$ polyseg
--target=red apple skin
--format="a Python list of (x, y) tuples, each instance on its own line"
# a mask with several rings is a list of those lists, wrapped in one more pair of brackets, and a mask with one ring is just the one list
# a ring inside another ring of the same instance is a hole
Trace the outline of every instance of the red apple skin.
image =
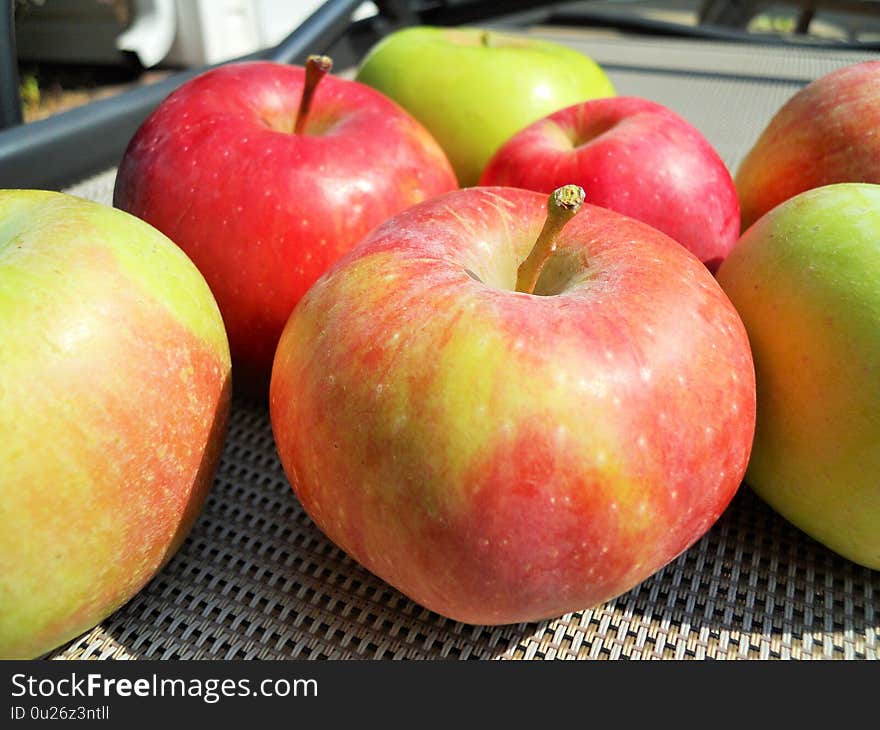
[(458, 187), (449, 162), (429, 132), (393, 102), (365, 85), (328, 75), (317, 86), (305, 135), (292, 134), (304, 83), (304, 69), (265, 61), (227, 65), (197, 77), (168, 97), (145, 122), (132, 139), (119, 167), (113, 204), (149, 222), (177, 243), (190, 257), (208, 281), (222, 311), (239, 380), (268, 379), (277, 340), (294, 305), (325, 269), (376, 225), (414, 203)]
[(740, 211), (732, 176), (716, 151), (696, 128), (668, 108), (648, 100), (634, 97), (617, 97), (589, 101), (567, 107), (532, 124), (510, 138), (491, 159), (481, 176), (480, 184), (519, 187), (549, 193), (563, 185), (573, 183), (584, 187), (588, 202), (638, 219), (664, 232), (690, 250), (714, 272), (732, 248), (739, 236)]
[(318, 282), (296, 307), (278, 345), (270, 389), (270, 414), (279, 455), (297, 497), (318, 526), (349, 555), (420, 604), (450, 618), (474, 624), (504, 624), (552, 617), (607, 601), (644, 580), (697, 540), (718, 518), (740, 485), (750, 452), (755, 416), (754, 370), (746, 334), (736, 311), (706, 268), (682, 247), (650, 226), (588, 204), (567, 225), (536, 289), (554, 297), (511, 292), (518, 264), (530, 250), (545, 218), (547, 196), (513, 188), (471, 188), (421, 203), (380, 226)]
[(789, 99), (770, 121), (737, 170), (735, 180), (741, 204), (743, 231), (776, 206), (804, 191), (834, 183), (855, 182), (880, 183), (880, 61), (868, 61), (838, 69), (810, 83)]

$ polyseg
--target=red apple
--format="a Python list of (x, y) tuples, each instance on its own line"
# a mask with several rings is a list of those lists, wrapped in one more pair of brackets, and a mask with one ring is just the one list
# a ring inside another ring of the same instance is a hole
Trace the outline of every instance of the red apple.
[(548, 193), (563, 184), (574, 182), (584, 187), (591, 203), (646, 222), (683, 244), (714, 272), (733, 246), (739, 234), (739, 206), (730, 173), (713, 147), (696, 128), (666, 107), (642, 98), (618, 97), (589, 101), (565, 108), (530, 125), (509, 139), (492, 158), (480, 178), (480, 185), (509, 185)]
[[(270, 412), (276, 444), (287, 475), (305, 510), (328, 536), (355, 559), (420, 604), (453, 619), (484, 625), (531, 621), (589, 607), (627, 591), (685, 550), (716, 521), (740, 484), (750, 452), (755, 416), (754, 370), (748, 340), (739, 316), (706, 267), (664, 233), (606, 209), (587, 205), (561, 229), (555, 213), (544, 230), (547, 196), (514, 188), (470, 188), (427, 201), (382, 224), (317, 282), (295, 309), (278, 344), (270, 388)], [(557, 249), (541, 271), (538, 250), (554, 238)], [(518, 268), (543, 229), (532, 255)], [(540, 270), (534, 294), (527, 293)]]
[[(231, 64), (205, 73), (171, 94), (142, 125), (130, 143), (119, 168), (113, 204), (144, 219), (175, 241), (191, 258), (208, 281), (221, 309), (240, 381), (268, 377), (277, 340), (294, 305), (325, 269), (376, 225), (410, 205), (457, 186), (449, 162), (429, 132), (393, 102), (365, 85), (328, 75), (299, 112), (306, 75), (303, 68), (268, 62)], [(313, 61), (313, 88), (320, 76), (321, 66)]]
[(736, 183), (741, 203), (743, 230), (769, 211), (800, 192), (834, 183), (855, 182), (880, 183), (880, 61), (869, 61), (838, 69), (808, 84), (785, 103), (768, 124), (737, 170)]

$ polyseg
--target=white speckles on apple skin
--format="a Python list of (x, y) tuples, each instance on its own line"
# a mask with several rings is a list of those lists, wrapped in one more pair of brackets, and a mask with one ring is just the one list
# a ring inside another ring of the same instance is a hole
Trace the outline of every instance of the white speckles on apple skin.
[[(264, 116), (280, 116), (289, 103), (294, 113), (300, 97), (295, 86), (301, 83), (301, 70), (279, 64), (246, 64), (233, 69), (216, 69), (202, 76), (198, 83), (180, 89), (168, 103), (160, 106), (132, 141), (129, 162), (142, 166), (135, 176), (141, 195), (138, 200), (129, 197), (130, 210), (170, 236), (187, 253), (207, 277), (224, 314), (231, 341), (241, 361), (243, 342), (273, 329), (272, 318), (282, 327), (288, 313), (272, 314), (298, 297), (299, 289), (290, 292), (292, 273), (287, 262), (249, 267), (246, 262), (234, 261), (214, 278), (211, 271), (219, 257), (206, 250), (212, 246), (189, 240), (212, 221), (217, 230), (201, 237), (224, 252), (232, 251), (245, 234), (260, 227), (244, 220), (249, 208), (256, 208), (265, 242), (281, 228), (290, 230), (305, 212), (310, 218), (319, 204), (304, 209), (298, 202), (307, 197), (299, 192), (296, 170), (307, 170), (306, 176), (338, 170), (343, 159), (354, 168), (370, 169), (370, 159), (382, 164), (377, 179), (357, 184), (357, 176), (347, 168), (340, 173), (346, 184), (364, 194), (347, 209), (352, 214), (338, 222), (332, 214), (311, 218), (311, 232), (323, 226), (325, 252), (300, 269), (308, 273), (326, 266), (331, 257), (342, 254), (348, 235), (358, 239), (381, 219), (413, 202), (408, 190), (391, 190), (399, 176), (414, 177), (418, 169), (424, 196), (433, 195), (455, 186), (449, 167), (444, 172), (442, 154), (417, 124), (404, 117), (382, 96), (339, 79), (329, 78), (318, 97), (333, 100), (333, 110), (346, 118), (346, 130), (334, 128), (334, 139), (321, 140), (328, 145), (348, 145), (352, 152), (311, 159), (301, 138), (266, 128)], [(279, 280), (260, 286), (255, 282), (237, 288), (239, 298), (249, 291), (271, 293), (272, 300), (242, 303), (240, 317), (228, 303), (230, 270), (243, 279), (277, 271)], [(181, 206), (181, 180), (188, 186), (197, 174), (198, 202), (182, 225), (174, 210), (160, 210), (159, 197), (173, 198), (176, 210)], [(288, 257), (308, 248), (299, 237), (295, 246), (271, 246), (271, 255)], [(246, 152), (247, 174), (230, 174), (230, 165), (240, 165), (242, 147)], [(376, 218), (357, 231), (357, 209)], [(269, 189), (282, 191), (279, 200), (265, 193)], [(245, 210), (238, 212), (232, 199), (246, 203)], [(233, 106), (232, 113), (218, 112), (218, 107)], [(229, 210), (234, 213), (224, 225), (220, 221)], [(123, 180), (118, 189), (135, 190)], [(277, 225), (275, 212), (288, 219)], [(129, 211), (129, 205), (121, 198), (119, 207)], [(314, 177), (302, 183), (314, 189)], [(248, 350), (256, 353), (259, 348), (248, 343)], [(242, 93), (247, 102), (242, 115)], [(362, 145), (351, 143), (362, 135)], [(391, 198), (405, 198), (397, 205)], [(312, 112), (322, 113), (318, 103)], [(401, 119), (391, 125), (389, 118)]]
[[(649, 109), (645, 100), (617, 98), (587, 102), (551, 115), (555, 123), (539, 122), (521, 131), (501, 149), (483, 176), (482, 184), (508, 184), (547, 192), (565, 181), (583, 184), (592, 202), (642, 220), (668, 233), (708, 263), (722, 259), (738, 237), (738, 204), (732, 180), (722, 160), (695, 129), (691, 135), (681, 133), (690, 125), (659, 105)], [(555, 149), (560, 127), (568, 127), (574, 135), (585, 135), (589, 141), (573, 149)], [(589, 128), (613, 114), (618, 123), (597, 136), (591, 134)], [(627, 183), (633, 179), (641, 180), (642, 192)], [(585, 177), (584, 171), (598, 169), (603, 172)]]

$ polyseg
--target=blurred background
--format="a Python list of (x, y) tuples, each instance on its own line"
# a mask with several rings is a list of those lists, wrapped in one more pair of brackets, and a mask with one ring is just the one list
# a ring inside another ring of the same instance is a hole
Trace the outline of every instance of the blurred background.
[[(14, 0), (14, 30), (24, 121), (35, 120), (93, 99), (111, 95), (132, 85), (154, 82), (174, 70), (205, 67), (275, 46), (323, 4), (323, 0), (127, 0)], [(377, 7), (367, 1), (352, 14), (355, 20), (377, 14)]]
[[(320, 0), (4, 0), (8, 4), (7, 37), (0, 36), (16, 59), (22, 122), (32, 121), (132, 87), (158, 81), (178, 69), (196, 69), (273, 47), (327, 3)], [(540, 12), (532, 22), (576, 26), (584, 33), (635, 33), (706, 37), (715, 40), (800, 41), (844, 47), (880, 48), (880, 0), (615, 0), (568, 2), (487, 2), (483, 0), (394, 0), (352, 4), (351, 20), (367, 20), (379, 13), (403, 15), (436, 10), (462, 10), (461, 17), (467, 18), (467, 7), (479, 5), (484, 15), (487, 6), (498, 14)]]

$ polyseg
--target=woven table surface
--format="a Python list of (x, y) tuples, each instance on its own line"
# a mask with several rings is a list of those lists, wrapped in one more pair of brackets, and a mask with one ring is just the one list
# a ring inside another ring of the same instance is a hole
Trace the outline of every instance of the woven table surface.
[[(323, 536), (301, 509), (286, 479), (274, 448), (267, 405), (236, 397), (223, 457), (210, 495), (193, 530), (176, 556), (137, 596), (98, 626), (48, 656), (57, 659), (325, 659), (415, 659), (818, 658), (877, 659), (878, 653), (880, 574), (837, 556), (784, 521), (743, 485), (724, 515), (693, 547), (636, 588), (608, 603), (550, 621), (497, 627), (465, 626), (423, 609), (355, 563)], [(618, 37), (587, 37), (574, 31), (540, 27), (529, 31), (583, 50), (606, 68), (620, 95), (644, 96), (671, 107), (702, 131), (733, 171), (777, 108), (803, 84), (835, 68), (868, 58), (868, 54)], [(115, 171), (109, 170), (67, 191), (110, 204)]]

